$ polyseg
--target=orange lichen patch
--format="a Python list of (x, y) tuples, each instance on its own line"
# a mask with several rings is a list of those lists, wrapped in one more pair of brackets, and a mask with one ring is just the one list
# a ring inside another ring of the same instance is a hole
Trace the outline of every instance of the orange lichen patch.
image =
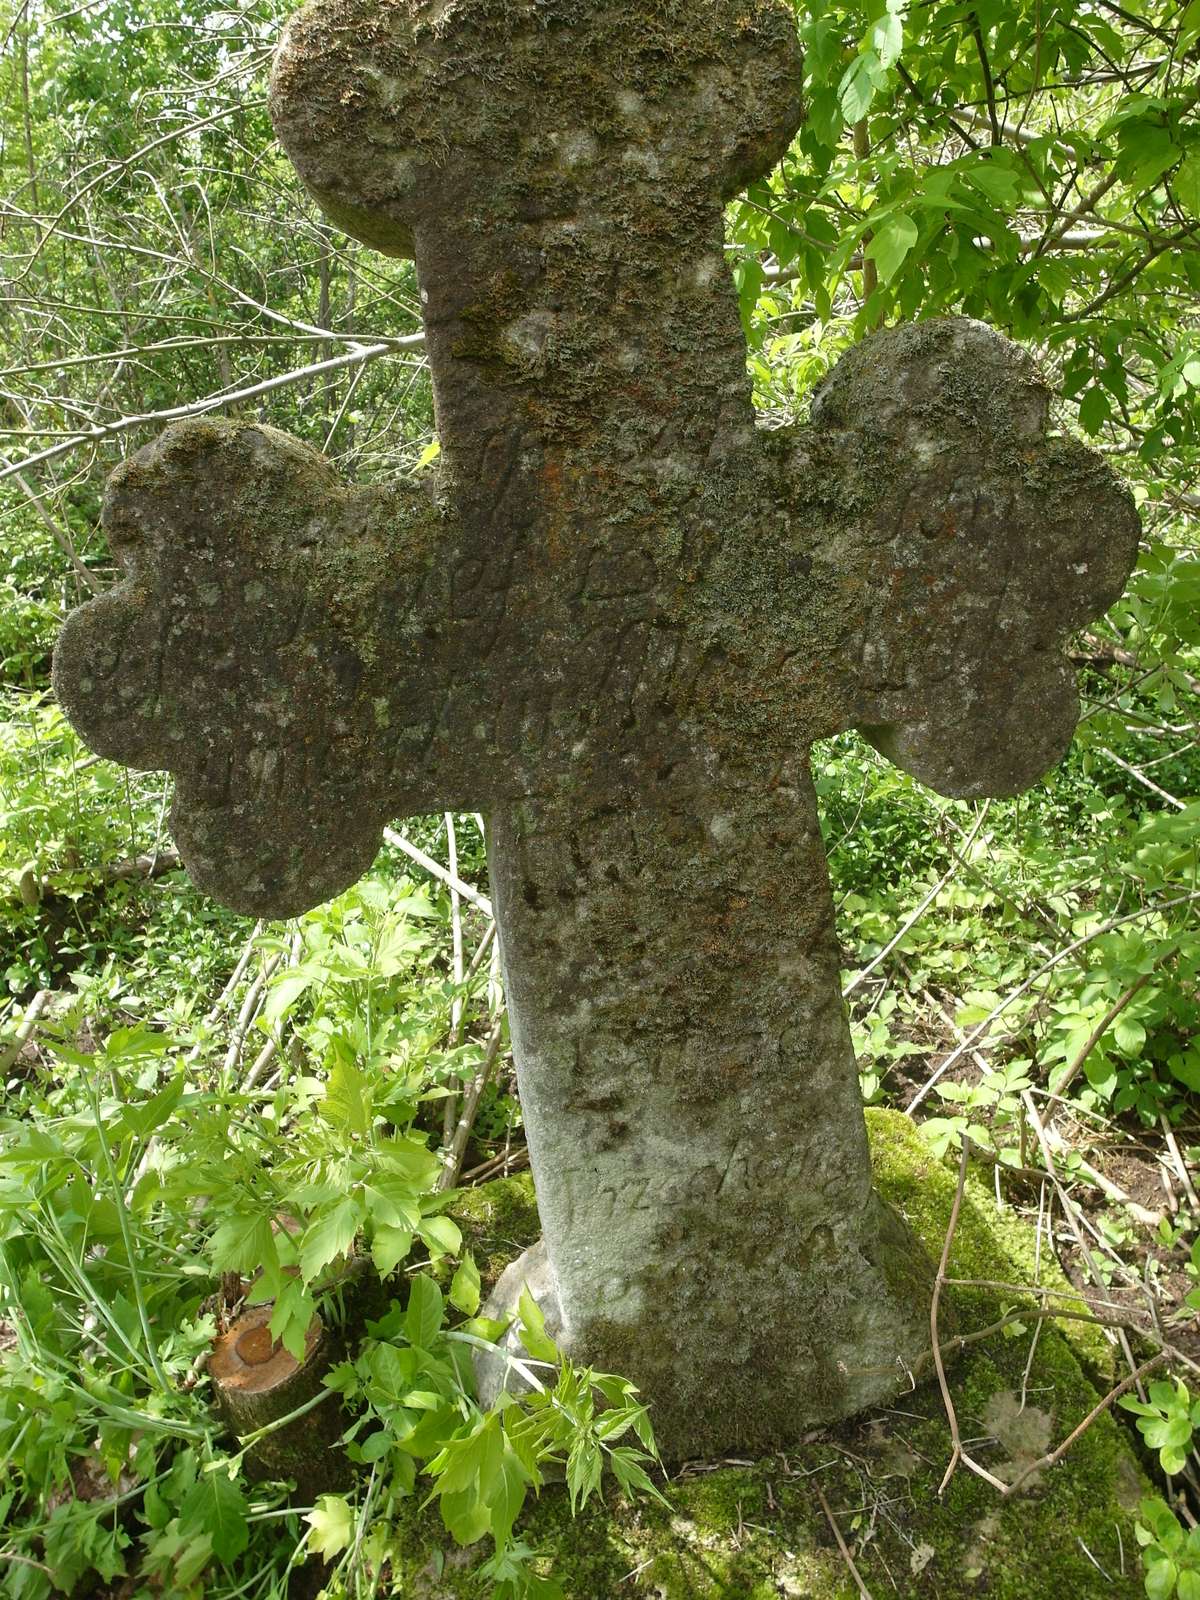
[[(289, 1380), (301, 1365), (271, 1336), (269, 1326), (274, 1305), (266, 1304), (250, 1310), (236, 1320), (227, 1331), (215, 1339), (210, 1363), (210, 1372), (214, 1382), (220, 1388), (256, 1393), (266, 1392)], [(306, 1334), (305, 1359), (310, 1355), (322, 1334), (321, 1318), (314, 1316)]]

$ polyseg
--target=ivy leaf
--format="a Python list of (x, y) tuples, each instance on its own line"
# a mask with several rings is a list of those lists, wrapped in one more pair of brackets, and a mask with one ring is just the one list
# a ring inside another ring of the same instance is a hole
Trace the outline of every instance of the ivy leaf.
[(232, 1480), (221, 1464), (204, 1472), (183, 1500), (179, 1514), (179, 1530), (184, 1535), (205, 1534), (211, 1539), (212, 1550), (221, 1561), (228, 1564), (244, 1551), (249, 1541), (245, 1496), (239, 1484)]
[(866, 246), (865, 255), (875, 262), (881, 283), (889, 283), (917, 241), (919, 230), (911, 218), (901, 211), (890, 215)]
[(349, 1547), (354, 1536), (355, 1522), (349, 1504), (343, 1497), (326, 1494), (319, 1497), (313, 1509), (306, 1513), (305, 1520), (310, 1524), (309, 1547), (324, 1560), (329, 1561)]

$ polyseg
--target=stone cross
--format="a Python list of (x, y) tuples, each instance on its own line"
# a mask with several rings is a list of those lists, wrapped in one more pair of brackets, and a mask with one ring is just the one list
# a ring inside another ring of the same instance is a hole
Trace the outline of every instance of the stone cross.
[(742, 329), (723, 249), (722, 203), (779, 161), (801, 119), (795, 23), (784, 0), (316, 0), (290, 25), (273, 70), (272, 118), (290, 157), (331, 220), (372, 247), (416, 260), (442, 449), (434, 486), (344, 487), (319, 455), (262, 424), (180, 422), (112, 474), (105, 519), (125, 580), (70, 618), (57, 651), (56, 685), (67, 714), (103, 756), (175, 773), (174, 834), (196, 882), (247, 914), (289, 917), (341, 890), (369, 867), (389, 818), (444, 809), (484, 809), (514, 1051), (545, 1243), (508, 1276), (533, 1282), (568, 1351), (640, 1384), (667, 1453), (766, 1449), (894, 1393), (928, 1342), (929, 1265), (874, 1194), (807, 750), (814, 740), (857, 727), (894, 762), (949, 796), (1014, 795), (1065, 751), (1078, 711), (1062, 641), (1119, 596), (1134, 556), (1139, 526), (1129, 498), (1094, 454), (1048, 427), (1048, 393), (1029, 358), (978, 323), (941, 319), (878, 333), (847, 354), (816, 396), (809, 425), (762, 431), (751, 408)]

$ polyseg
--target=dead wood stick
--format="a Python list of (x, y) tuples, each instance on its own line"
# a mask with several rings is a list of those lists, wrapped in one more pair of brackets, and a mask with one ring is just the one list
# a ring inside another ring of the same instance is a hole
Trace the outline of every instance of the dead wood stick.
[(1096, 746), (1101, 753), (1149, 790), (1180, 811), (1187, 809), (1187, 803), (1166, 791), (1134, 764), (1128, 762), (1104, 745)]
[(0, 1051), (0, 1073), (5, 1073), (14, 1064), (23, 1048), (30, 1038), (52, 995), (52, 991), (47, 989), (38, 990), (13, 1034)]
[(1195, 1212), (1200, 1213), (1200, 1200), (1181, 1152), (1173, 1130), (1165, 1114), (1160, 1113), (1160, 1124), (1176, 1171), (1189, 1201)]
[[(152, 880), (180, 867), (182, 863), (177, 850), (166, 850), (153, 854), (147, 853), (123, 859), (103, 868), (91, 876), (95, 887), (108, 887), (118, 882), (139, 878)], [(31, 871), (22, 877), (21, 898), (27, 904), (35, 904), (44, 899), (63, 895), (77, 888), (78, 872), (39, 880)], [(27, 887), (27, 879), (32, 882), (32, 888)]]
[(1064, 1096), (1068, 1088), (1082, 1069), (1087, 1058), (1106, 1033), (1112, 1024), (1147, 983), (1154, 974), (1149, 972), (1142, 975), (1121, 994), (1099, 1021), (1081, 1049), (1076, 1053), (1063, 1078), (1055, 1087), (1055, 1094)]
[(514, 1151), (504, 1151), (462, 1174), (460, 1180), (460, 1184), (484, 1182), (499, 1172), (522, 1169), (529, 1164), (529, 1155), (527, 1147), (522, 1147)]
[(834, 1536), (840, 1552), (847, 1567), (858, 1587), (862, 1600), (872, 1600), (871, 1593), (855, 1564), (828, 1502), (819, 1485), (814, 1481), (813, 1486)]
[(1002, 1494), (1009, 1496), (1036, 1471), (1052, 1469), (1088, 1428), (1124, 1394), (1142, 1380), (1148, 1373), (1166, 1360), (1166, 1352), (1159, 1352), (1144, 1363), (1105, 1396), (1054, 1451), (1027, 1466), (1007, 1485), (1002, 1487)]
[(268, 960), (266, 965), (251, 984), (243, 1001), (226, 1053), (223, 1072), (228, 1075), (234, 1070), (240, 1057), (246, 1033), (260, 1006), (267, 983), (278, 968), (282, 959), (282, 952), (278, 952)]
[(966, 1180), (968, 1151), (964, 1141), (960, 1155), (958, 1180), (930, 1306), (931, 1351), (951, 1436), (952, 1454), (938, 1491), (939, 1498), (943, 1495), (960, 1460), (978, 1475), (998, 1488), (1003, 1489), (1003, 1483), (971, 1458), (962, 1447), (955, 1407), (947, 1383), (938, 1326), (938, 1318), (941, 1292), (946, 1280), (947, 1269), (961, 1209)]
[(497, 1059), (502, 1033), (502, 1020), (497, 1020), (488, 1038), (483, 1059), (464, 1094), (462, 1109), (443, 1159), (443, 1167), (438, 1180), (438, 1190), (450, 1189), (457, 1184), (467, 1143), (477, 1114), (480, 1101), (490, 1079)]
[[(901, 925), (897, 932), (867, 965), (842, 990), (843, 1001), (869, 976), (900, 942), (964, 863), (960, 857), (956, 857), (940, 878), (921, 900)], [(964, 852), (973, 843), (988, 813), (990, 801), (984, 804), (964, 844)]]
[(384, 828), (384, 838), (387, 843), (400, 850), (432, 875), (455, 890), (462, 897), (492, 919), (493, 911), (491, 900), (456, 876), (452, 877), (448, 870), (392, 828)]

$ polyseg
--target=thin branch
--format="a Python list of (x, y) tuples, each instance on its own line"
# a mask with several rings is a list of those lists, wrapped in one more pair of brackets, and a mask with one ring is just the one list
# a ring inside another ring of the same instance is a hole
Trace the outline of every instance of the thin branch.
[(1055, 1085), (1055, 1094), (1063, 1096), (1083, 1067), (1087, 1059), (1113, 1023), (1136, 996), (1148, 983), (1155, 973), (1151, 971), (1141, 975), (1113, 1003), (1100, 1020), (1071, 1062), (1062, 1080)]
[[(53, 446), (0, 469), (0, 481), (36, 465), (56, 459), (85, 444), (93, 444), (124, 434), (137, 427), (200, 416), (222, 407), (287, 388), (320, 374), (364, 364), (409, 346), (410, 340), (404, 339), (360, 347), (340, 356), (306, 366), (225, 394), (215, 395), (186, 405), (125, 417), (109, 424), (96, 424), (90, 429), (72, 434)], [(415, 335), (411, 342), (414, 346), (423, 344), (424, 335)]]
[(1034, 1473), (1050, 1469), (1057, 1464), (1087, 1429), (1123, 1395), (1140, 1382), (1149, 1372), (1166, 1362), (1166, 1352), (1159, 1352), (1144, 1363), (1105, 1396), (1072, 1431), (1057, 1449), (1025, 1467), (1009, 1484), (1000, 1486), (1002, 1494), (1009, 1497)]
[(1200, 891), (1194, 891), (1166, 901), (1144, 906), (1133, 912), (1109, 919), (1090, 932), (1072, 941), (1045, 961), (1026, 979), (1002, 999), (962, 1043), (943, 1060), (906, 1108), (906, 1114), (912, 1116), (917, 1106), (924, 1100), (941, 1077), (984, 1037), (995, 1020), (1032, 988), (1041, 977), (1099, 937), (1133, 921), (1200, 900)]
[(451, 874), (436, 861), (398, 832), (390, 828), (385, 828), (383, 835), (386, 842), (401, 851), (431, 874), (456, 892), (491, 919), (494, 915), (490, 899), (455, 875)]
[[(863, 982), (894, 949), (959, 869), (963, 857), (958, 856), (934, 886), (924, 897), (892, 938), (865, 967), (843, 988), (842, 997), (844, 1001)], [(990, 801), (984, 804), (963, 847), (964, 853), (974, 841), (988, 813)]]
[(861, 1600), (872, 1600), (871, 1593), (855, 1564), (826, 1497), (818, 1484), (814, 1481), (813, 1486), (834, 1536), (843, 1559), (858, 1588)]
[(985, 1480), (1003, 1492), (1005, 1485), (967, 1454), (962, 1445), (955, 1408), (947, 1382), (938, 1333), (938, 1320), (940, 1300), (962, 1204), (967, 1168), (967, 1146), (964, 1141), (961, 1153), (957, 1185), (930, 1306), (931, 1351), (951, 1435), (952, 1454), (938, 1491), (939, 1498), (943, 1495), (960, 1461)]

